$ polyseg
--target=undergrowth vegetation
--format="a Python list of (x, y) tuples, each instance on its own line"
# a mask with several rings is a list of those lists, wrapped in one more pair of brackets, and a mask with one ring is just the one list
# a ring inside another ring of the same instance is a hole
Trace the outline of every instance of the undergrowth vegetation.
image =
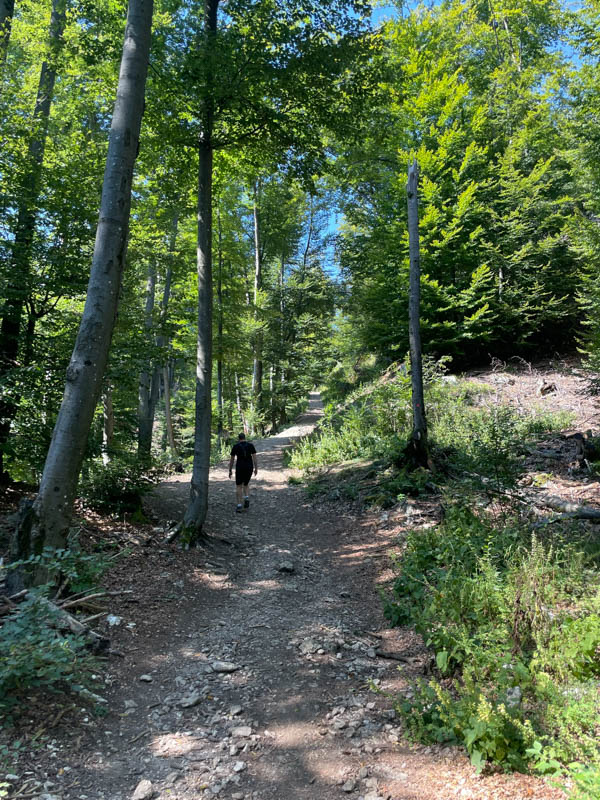
[(600, 781), (600, 541), (576, 520), (545, 522), (530, 514), (529, 503), (519, 487), (524, 455), (544, 433), (567, 426), (570, 418), (564, 414), (533, 413), (500, 404), (486, 387), (443, 376), (443, 366), (428, 363), (426, 373), (426, 397), (429, 437), (434, 470), (410, 472), (403, 466), (403, 450), (411, 429), (410, 378), (400, 366), (354, 391), (342, 405), (329, 404), (320, 430), (292, 453), (291, 465), (303, 469), (310, 491), (331, 491), (331, 481), (325, 482), (326, 466), (346, 461), (337, 475), (339, 488), (353, 486), (353, 472), (369, 479), (369, 492), (360, 498), (383, 506), (402, 502), (406, 495), (436, 494), (443, 513), (442, 523), (411, 530), (401, 542), (395, 564), (397, 579), (384, 599), (386, 615), (393, 624), (414, 626), (432, 652), (432, 671), (396, 701), (408, 734), (421, 742), (443, 742), (463, 745), (479, 770), (491, 762), (507, 770), (532, 770), (545, 774), (570, 773), (577, 799), (592, 800)]
[(97, 695), (90, 691), (94, 686), (101, 668), (98, 655), (90, 650), (90, 642), (83, 633), (74, 632), (66, 622), (64, 611), (60, 608), (55, 577), (61, 575), (61, 590), (68, 590), (68, 594), (78, 598), (93, 593), (111, 558), (104, 553), (87, 553), (82, 550), (74, 533), (70, 539), (70, 549), (53, 551), (46, 549), (42, 554), (11, 563), (7, 569), (19, 569), (25, 572), (43, 570), (48, 576), (48, 582), (26, 592), (24, 597), (13, 603), (9, 612), (2, 620), (0, 639), (0, 721), (10, 724), (28, 706), (27, 699), (32, 692), (63, 694), (74, 692), (82, 699), (91, 699), (95, 704)]
[(538, 532), (516, 515), (475, 511), (460, 503), (449, 506), (443, 523), (436, 528), (410, 531), (398, 567), (399, 573), (386, 606), (387, 617), (395, 624), (413, 624), (435, 655), (435, 677), (417, 684), (411, 697), (397, 704), (412, 735), (422, 741), (463, 743), (478, 768), (490, 760), (510, 769), (533, 768), (541, 772), (555, 772), (571, 762), (600, 763), (598, 748), (600, 653), (600, 548), (574, 525), (567, 534), (550, 526)]

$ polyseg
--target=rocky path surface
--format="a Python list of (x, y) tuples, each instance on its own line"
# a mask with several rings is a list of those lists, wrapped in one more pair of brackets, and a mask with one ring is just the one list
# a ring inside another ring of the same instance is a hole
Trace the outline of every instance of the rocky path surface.
[[(293, 428), (258, 444), (259, 474), (252, 482), (250, 510), (235, 515), (234, 487), (223, 464), (211, 473), (211, 511), (206, 527), (213, 538), (209, 549), (185, 552), (174, 547), (152, 550), (139, 574), (125, 564), (120, 580), (134, 590), (152, 584), (148, 610), (134, 624), (123, 605), (122, 620), (112, 631), (113, 646), (122, 650), (123, 660), (104, 677), (110, 712), (98, 721), (87, 717), (54, 744), (57, 769), (45, 786), (51, 800), (118, 800), (222, 798), (226, 800), (338, 800), (342, 798), (413, 800), (557, 798), (558, 791), (530, 777), (494, 775), (480, 778), (459, 749), (415, 747), (404, 741), (393, 707), (393, 694), (406, 688), (406, 676), (422, 672), (428, 655), (410, 630), (387, 630), (376, 583), (391, 576), (384, 571), (393, 538), (384, 516), (358, 517), (312, 506), (302, 489), (288, 484), (289, 473), (282, 467), (283, 448), (310, 431), (321, 415), (319, 397), (313, 394), (308, 411)], [(174, 476), (160, 486), (149, 502), (155, 519), (179, 519), (188, 497), (189, 476)]]

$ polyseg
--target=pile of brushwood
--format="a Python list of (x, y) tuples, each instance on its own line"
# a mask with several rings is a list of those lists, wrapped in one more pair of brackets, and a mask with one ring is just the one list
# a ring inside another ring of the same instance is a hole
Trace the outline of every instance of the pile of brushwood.
[[(0, 575), (0, 718), (10, 720), (27, 707), (27, 698), (32, 691), (40, 690), (61, 694), (67, 691), (74, 691), (94, 705), (105, 702), (94, 690), (100, 659), (108, 650), (109, 641), (93, 629), (93, 622), (106, 616), (109, 611), (101, 605), (104, 598), (117, 592), (99, 591), (94, 585), (107, 565), (105, 558), (97, 554), (85, 554), (77, 548), (34, 556), (25, 562), (14, 562), (7, 569), (45, 570), (49, 578), (46, 584), (7, 595), (5, 586), (6, 568)], [(58, 584), (54, 578), (61, 575)]]

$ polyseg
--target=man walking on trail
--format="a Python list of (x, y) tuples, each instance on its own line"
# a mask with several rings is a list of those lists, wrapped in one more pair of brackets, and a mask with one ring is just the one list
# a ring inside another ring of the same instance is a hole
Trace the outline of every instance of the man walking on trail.
[(231, 451), (231, 456), (229, 464), (229, 476), (231, 479), (234, 460), (237, 456), (235, 477), (236, 483), (236, 495), (237, 501), (236, 512), (241, 513), (243, 508), (249, 508), (248, 485), (253, 473), (257, 475), (257, 465), (256, 450), (252, 442), (246, 442), (244, 433), (238, 435), (238, 441), (233, 447)]

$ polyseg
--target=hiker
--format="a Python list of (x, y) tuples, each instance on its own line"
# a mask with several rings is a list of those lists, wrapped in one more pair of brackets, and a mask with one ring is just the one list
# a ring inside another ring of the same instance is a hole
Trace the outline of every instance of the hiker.
[(233, 447), (231, 451), (231, 456), (229, 464), (229, 476), (231, 479), (234, 460), (237, 456), (235, 477), (236, 483), (236, 497), (237, 501), (236, 512), (241, 514), (242, 508), (249, 508), (250, 503), (248, 493), (248, 485), (253, 473), (257, 475), (257, 465), (256, 450), (252, 442), (246, 442), (244, 433), (238, 435), (238, 441)]

